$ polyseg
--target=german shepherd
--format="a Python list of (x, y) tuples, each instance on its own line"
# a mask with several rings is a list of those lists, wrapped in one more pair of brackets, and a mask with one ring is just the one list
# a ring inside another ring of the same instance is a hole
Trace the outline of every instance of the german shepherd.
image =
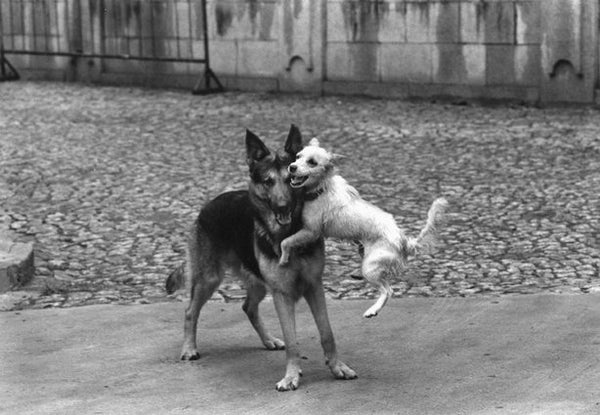
[[(327, 312), (322, 280), (324, 264), (324, 242), (321, 238), (293, 251), (285, 268), (278, 265), (281, 241), (302, 228), (302, 211), (304, 190), (291, 188), (288, 167), (302, 148), (302, 138), (298, 128), (292, 124), (282, 153), (273, 152), (252, 131), (246, 130), (246, 151), (250, 177), (249, 190), (225, 192), (204, 206), (193, 226), (189, 240), (186, 277), (191, 287), (191, 299), (185, 312), (184, 327), (184, 340), (181, 356), (182, 360), (194, 360), (200, 357), (196, 345), (197, 320), (202, 307), (221, 283), (226, 268), (245, 280), (247, 297), (242, 307), (265, 347), (270, 350), (286, 349), (287, 365), (285, 375), (276, 385), (278, 392), (298, 389), (301, 374), (299, 349), (296, 340), (295, 319), (295, 304), (302, 296), (307, 301), (318, 328), (327, 364), (337, 379), (354, 379), (358, 375), (338, 358), (336, 347)], [(268, 332), (259, 314), (259, 305), (269, 288), (280, 322), (285, 343)], [(167, 280), (167, 292), (171, 293), (182, 285), (182, 279), (175, 271)]]

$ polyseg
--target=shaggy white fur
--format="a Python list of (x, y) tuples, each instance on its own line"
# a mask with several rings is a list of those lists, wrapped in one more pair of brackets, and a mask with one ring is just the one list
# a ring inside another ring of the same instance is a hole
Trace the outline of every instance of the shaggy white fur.
[(320, 146), (318, 140), (312, 139), (308, 146), (298, 153), (296, 161), (289, 166), (292, 187), (305, 187), (307, 196), (303, 209), (303, 229), (282, 241), (280, 265), (285, 265), (288, 261), (292, 249), (316, 240), (321, 236), (358, 241), (364, 246), (364, 256), (362, 264), (362, 275), (371, 283), (379, 287), (380, 295), (375, 304), (364, 313), (364, 317), (372, 317), (378, 314), (393, 293), (386, 279), (400, 273), (408, 255), (414, 254), (419, 250), (433, 244), (436, 239), (436, 232), (448, 203), (444, 198), (437, 198), (429, 209), (426, 225), (416, 238), (409, 238), (397, 226), (393, 216), (361, 198), (357, 190), (339, 175), (335, 173), (333, 162), (335, 156)]

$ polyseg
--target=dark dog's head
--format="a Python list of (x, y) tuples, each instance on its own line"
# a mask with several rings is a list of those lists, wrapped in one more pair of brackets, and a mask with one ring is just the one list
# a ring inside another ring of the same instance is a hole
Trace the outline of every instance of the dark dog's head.
[(302, 139), (299, 129), (292, 124), (285, 144), (283, 153), (272, 152), (257, 135), (247, 129), (246, 136), (247, 162), (250, 170), (250, 194), (256, 205), (269, 210), (277, 223), (281, 226), (291, 225), (293, 217), (298, 211), (298, 192), (289, 185), (290, 175), (287, 168), (295, 159), (296, 153), (302, 149)]

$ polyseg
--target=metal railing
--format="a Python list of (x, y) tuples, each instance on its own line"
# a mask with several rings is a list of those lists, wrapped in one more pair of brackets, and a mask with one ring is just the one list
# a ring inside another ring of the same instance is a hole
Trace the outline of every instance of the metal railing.
[(196, 93), (209, 92), (224, 88), (210, 67), (206, 4), (206, 0), (0, 0), (0, 80), (17, 79), (18, 73), (5, 56), (10, 55), (38, 55), (70, 57), (74, 59), (87, 58), (130, 60), (162, 62), (177, 62), (204, 65), (204, 70), (192, 91)]

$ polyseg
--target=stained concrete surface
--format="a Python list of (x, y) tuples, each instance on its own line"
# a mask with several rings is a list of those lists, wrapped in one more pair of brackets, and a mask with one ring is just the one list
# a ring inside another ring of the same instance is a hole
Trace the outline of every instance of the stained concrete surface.
[[(289, 414), (350, 413), (437, 414), (600, 414), (600, 295), (538, 295), (466, 298), (395, 298), (376, 319), (366, 320), (360, 316), (372, 301), (329, 301), (329, 310), (341, 358), (358, 372), (359, 378), (352, 381), (334, 380), (325, 366), (316, 329), (305, 303), (299, 305), (298, 328), (304, 374), (299, 390), (285, 393), (275, 392), (275, 383), (283, 376), (285, 352), (264, 350), (237, 303), (209, 303), (201, 315), (199, 334), (200, 361), (182, 363), (178, 358), (181, 343), (183, 303), (162, 303), (147, 305), (99, 305), (65, 309), (25, 310), (0, 314), (0, 412), (8, 414), (194, 414), (202, 413)], [(265, 321), (275, 334), (280, 329), (271, 303), (261, 305)]]

